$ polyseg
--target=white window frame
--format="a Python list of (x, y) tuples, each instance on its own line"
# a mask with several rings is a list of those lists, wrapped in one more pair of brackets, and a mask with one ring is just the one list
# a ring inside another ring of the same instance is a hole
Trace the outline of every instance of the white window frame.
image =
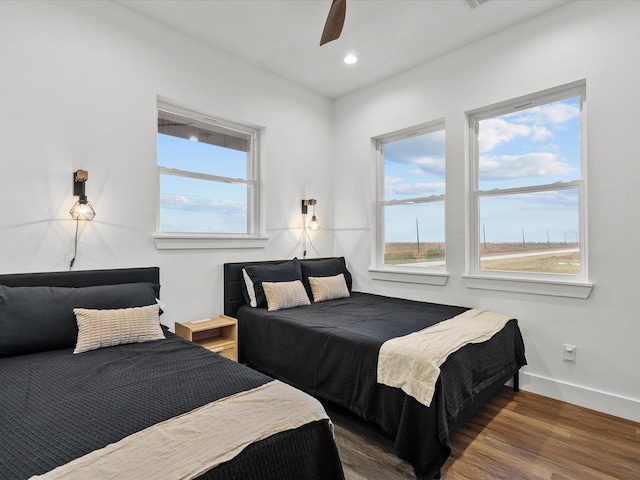
[[(157, 166), (156, 215), (156, 232), (152, 235), (157, 249), (197, 249), (262, 248), (266, 246), (268, 239), (263, 230), (263, 221), (261, 216), (260, 167), (260, 128), (239, 124), (200, 113), (174, 104), (166, 100), (158, 99), (157, 106), (157, 113), (161, 111), (177, 115), (213, 126), (247, 134), (251, 139), (251, 151), (248, 157), (247, 174), (247, 179), (235, 179)], [(229, 183), (241, 183), (248, 186), (247, 211), (247, 233), (226, 234), (214, 233), (160, 232), (160, 181), (161, 175), (173, 175)]]
[[(588, 281), (587, 212), (586, 101), (586, 82), (580, 81), (556, 88), (512, 100), (488, 107), (467, 112), (469, 140), (469, 178), (468, 237), (468, 250), (466, 258), (466, 271), (462, 279), (466, 287), (471, 288), (528, 293), (579, 298), (587, 298), (594, 285)], [(529, 108), (550, 103), (579, 95), (581, 106), (580, 122), (581, 136), (581, 178), (575, 181), (514, 188), (496, 189), (489, 191), (479, 190), (478, 173), (479, 166), (478, 121), (515, 112), (525, 106)], [(579, 193), (579, 230), (581, 273), (576, 275), (528, 272), (512, 272), (485, 270), (480, 270), (480, 238), (479, 201), (481, 197), (545, 191), (556, 191), (562, 189), (577, 189)]]
[[(445, 268), (433, 268), (425, 266), (415, 267), (405, 265), (397, 266), (386, 264), (384, 260), (385, 240), (385, 221), (384, 212), (386, 206), (397, 205), (404, 205), (420, 203), (443, 202), (445, 210), (445, 225), (446, 223), (446, 194), (402, 200), (385, 200), (384, 144), (394, 142), (408, 137), (427, 134), (442, 130), (446, 133), (444, 118), (434, 121), (404, 129), (372, 138), (376, 167), (376, 233), (373, 244), (372, 253), (372, 266), (369, 270), (371, 278), (375, 280), (435, 285), (444, 286), (449, 278), (446, 269), (446, 246), (445, 250)], [(445, 227), (445, 247), (446, 245), (446, 224)]]

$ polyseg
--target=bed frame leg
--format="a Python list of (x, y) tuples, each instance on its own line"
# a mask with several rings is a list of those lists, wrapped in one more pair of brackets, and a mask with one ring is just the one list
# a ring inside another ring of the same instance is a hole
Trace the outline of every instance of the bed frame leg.
[(513, 389), (515, 392), (519, 392), (520, 391), (519, 380), (519, 371), (515, 373), (513, 379)]

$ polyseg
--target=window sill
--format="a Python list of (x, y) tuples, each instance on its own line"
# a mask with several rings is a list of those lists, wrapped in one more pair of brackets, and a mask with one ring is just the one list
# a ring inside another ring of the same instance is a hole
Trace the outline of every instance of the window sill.
[(378, 280), (407, 283), (421, 284), (425, 284), (443, 286), (446, 284), (449, 277), (448, 273), (444, 272), (425, 271), (425, 269), (386, 269), (370, 268), (369, 272), (372, 279)]
[(463, 284), (468, 288), (533, 294), (584, 299), (588, 298), (594, 286), (592, 283), (584, 282), (575, 282), (555, 280), (538, 280), (510, 277), (485, 276), (468, 274), (462, 276)]
[(163, 250), (167, 249), (172, 250), (211, 249), (233, 249), (262, 248), (266, 247), (268, 241), (268, 237), (232, 235), (193, 234), (175, 233), (155, 233), (153, 237), (156, 249)]

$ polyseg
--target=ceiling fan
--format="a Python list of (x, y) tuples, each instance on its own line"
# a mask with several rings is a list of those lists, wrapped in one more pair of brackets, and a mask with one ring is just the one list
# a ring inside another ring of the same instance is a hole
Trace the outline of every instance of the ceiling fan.
[(339, 38), (344, 24), (346, 12), (346, 0), (332, 0), (332, 2), (328, 16), (325, 24), (320, 43), (320, 47), (324, 44)]

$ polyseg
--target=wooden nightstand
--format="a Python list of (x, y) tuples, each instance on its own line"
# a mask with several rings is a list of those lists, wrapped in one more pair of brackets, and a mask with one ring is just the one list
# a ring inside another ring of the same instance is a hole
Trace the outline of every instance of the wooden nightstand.
[(216, 352), (232, 360), (237, 361), (238, 357), (237, 336), (237, 319), (224, 315), (218, 317), (204, 320), (180, 323), (181, 322), (175, 322), (175, 330), (176, 334), (186, 339), (194, 342), (214, 352)]

